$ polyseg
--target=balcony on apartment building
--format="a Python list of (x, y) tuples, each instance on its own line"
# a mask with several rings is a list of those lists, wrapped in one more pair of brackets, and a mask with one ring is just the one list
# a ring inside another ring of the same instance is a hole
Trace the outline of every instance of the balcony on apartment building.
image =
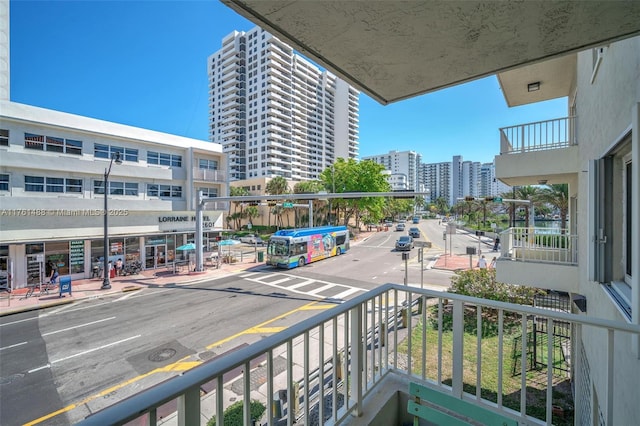
[(496, 171), (496, 177), (511, 186), (520, 185), (537, 184), (540, 180), (553, 181), (557, 183), (566, 183), (573, 179), (579, 171), (578, 143), (575, 132), (575, 117), (560, 118), (500, 128), (500, 155), (495, 157)]
[(192, 173), (194, 181), (215, 182), (227, 182), (227, 177), (225, 172), (220, 170), (204, 169), (194, 167)]
[(578, 268), (578, 235), (570, 234), (568, 229), (558, 229), (531, 227), (512, 227), (500, 233), (501, 256), (496, 267), (496, 281), (513, 284), (574, 293), (578, 292), (579, 273)]
[[(225, 424), (224, 411), (233, 401), (243, 401), (243, 424), (396, 425), (412, 423), (414, 413), (426, 411), (441, 424), (508, 424), (551, 425), (559, 421), (576, 424), (590, 424), (596, 422), (588, 388), (579, 384), (590, 383), (589, 368), (582, 368), (582, 349), (573, 337), (592, 327), (611, 337), (602, 341), (607, 365), (612, 367), (618, 341), (640, 336), (640, 326), (569, 313), (566, 305), (549, 304), (546, 298), (533, 307), (393, 284), (386, 284), (340, 304), (323, 306), (324, 302), (316, 302), (319, 313), (280, 332), (259, 339), (224, 356), (215, 358), (87, 417), (81, 425), (123, 424), (133, 421), (156, 425), (159, 413), (172, 406), (175, 412), (162, 420), (191, 426), (216, 415), (216, 424)], [(611, 395), (598, 401), (604, 424), (631, 424), (636, 420), (617, 417), (613, 407), (617, 392), (627, 392), (627, 383), (617, 386), (617, 381), (625, 379), (611, 367), (601, 369)], [(251, 418), (250, 401), (258, 401), (266, 409), (259, 419)], [(416, 401), (409, 392), (418, 385), (428, 398)]]
[[(578, 145), (575, 130), (575, 116), (554, 119), (500, 128), (500, 155), (495, 157), (496, 177), (510, 186), (535, 185), (547, 183), (566, 183), (573, 189), (578, 182), (579, 164)], [(500, 263), (496, 269), (498, 281), (563, 291), (573, 292), (577, 291), (578, 281), (577, 256), (577, 235), (570, 234), (568, 230), (555, 230), (553, 234), (549, 234), (549, 229), (534, 228), (510, 228), (501, 234), (502, 255)], [(540, 274), (542, 268), (546, 273)]]

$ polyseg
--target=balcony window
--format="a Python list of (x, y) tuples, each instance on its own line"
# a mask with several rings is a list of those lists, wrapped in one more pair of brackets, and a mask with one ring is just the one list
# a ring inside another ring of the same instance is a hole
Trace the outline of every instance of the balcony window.
[(9, 146), (9, 130), (7, 129), (0, 129), (0, 146)]
[(44, 177), (29, 176), (25, 176), (25, 191), (30, 192), (44, 192)]
[(0, 174), (0, 191), (9, 191), (9, 185), (10, 179), (9, 174)]
[(592, 163), (590, 173), (590, 191), (595, 201), (591, 203), (591, 227), (593, 235), (590, 256), (590, 279), (602, 283), (625, 315), (631, 320), (632, 309), (638, 309), (640, 301), (632, 299), (632, 267), (633, 259), (632, 244), (635, 235), (632, 228), (632, 200), (637, 197), (639, 188), (633, 184), (632, 173), (633, 172), (631, 134), (627, 134), (608, 154)]
[(120, 158), (124, 161), (134, 162), (138, 162), (138, 149), (127, 148), (116, 146), (105, 145), (99, 144), (94, 144), (94, 156), (97, 158), (103, 158), (110, 159), (116, 153), (120, 153)]
[(40, 150), (44, 150), (44, 135), (38, 135), (29, 133), (25, 133), (24, 144), (25, 148), (28, 149)]

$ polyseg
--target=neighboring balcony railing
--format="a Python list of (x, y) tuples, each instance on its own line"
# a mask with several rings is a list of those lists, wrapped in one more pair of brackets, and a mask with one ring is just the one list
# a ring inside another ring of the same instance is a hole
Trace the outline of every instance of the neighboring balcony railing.
[(500, 154), (533, 152), (537, 151), (564, 148), (577, 144), (575, 133), (575, 117), (561, 118), (501, 128), (500, 131)]
[(502, 258), (507, 258), (518, 261), (529, 262), (541, 262), (574, 265), (578, 264), (577, 242), (578, 236), (569, 234), (567, 229), (536, 228), (514, 227), (506, 230), (502, 232), (500, 237), (501, 245), (501, 254)]
[[(93, 414), (80, 423), (86, 425), (123, 424), (136, 419), (150, 425), (156, 425), (158, 408), (177, 399), (177, 424), (192, 425), (200, 424), (201, 408), (215, 408), (217, 425), (224, 425), (224, 405), (230, 398), (230, 385), (242, 394), (244, 426), (253, 424), (250, 411), (251, 401), (258, 400), (266, 407), (266, 414), (258, 424), (347, 424), (356, 417), (369, 413), (377, 415), (382, 406), (367, 406), (364, 401), (388, 377), (394, 375), (425, 384), (432, 388), (527, 424), (551, 424), (556, 383), (571, 374), (572, 383), (591, 383), (588, 370), (582, 367), (584, 350), (574, 338), (593, 328), (603, 331), (609, 338), (602, 341), (601, 382), (607, 383), (610, 396), (599, 400), (601, 412), (606, 414), (605, 424), (612, 424), (615, 395), (633, 391), (617, 382), (622, 376), (614, 375), (613, 358), (618, 341), (640, 335), (640, 326), (567, 313), (554, 309), (538, 308), (392, 284), (386, 284), (225, 356), (210, 361)], [(595, 412), (590, 406), (589, 386), (577, 387), (574, 403), (575, 424), (590, 424), (591, 420), (583, 417)], [(558, 362), (576, 361), (578, 367), (565, 369), (558, 380)], [(557, 329), (562, 328), (563, 342), (556, 345)], [(535, 392), (539, 401), (538, 408), (530, 407)], [(401, 334), (414, 337), (401, 344)], [(209, 390), (202, 407), (202, 389)], [(538, 411), (541, 420), (526, 414)], [(536, 362), (532, 361), (532, 346), (537, 352)], [(491, 337), (494, 346), (484, 345)], [(626, 419), (625, 425), (638, 419)]]
[(193, 179), (198, 181), (219, 182), (226, 182), (226, 173), (222, 171), (217, 170), (194, 168), (193, 171)]
[(204, 203), (204, 205), (203, 210), (208, 211), (228, 211), (229, 209), (229, 202), (227, 201), (208, 201)]

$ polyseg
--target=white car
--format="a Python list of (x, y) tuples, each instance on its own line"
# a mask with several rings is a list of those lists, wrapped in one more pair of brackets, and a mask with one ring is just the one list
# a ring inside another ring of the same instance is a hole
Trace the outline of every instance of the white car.
[(248, 236), (243, 236), (238, 239), (243, 243), (245, 243), (253, 245), (264, 245), (264, 242), (259, 236), (255, 235), (246, 235)]

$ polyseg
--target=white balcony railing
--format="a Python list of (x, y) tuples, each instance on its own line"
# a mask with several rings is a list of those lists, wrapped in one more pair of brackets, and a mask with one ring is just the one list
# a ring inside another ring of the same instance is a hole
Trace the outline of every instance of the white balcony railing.
[(224, 171), (207, 169), (193, 168), (193, 179), (198, 181), (219, 182), (226, 182), (226, 174)]
[(540, 262), (561, 264), (568, 265), (578, 265), (577, 242), (578, 236), (569, 234), (567, 229), (532, 228), (518, 227), (513, 227), (502, 232), (500, 237), (501, 247), (501, 257), (513, 260), (527, 262)]
[(500, 154), (521, 153), (563, 148), (577, 144), (575, 132), (575, 117), (567, 117), (563, 118), (549, 120), (501, 128), (500, 131)]
[[(251, 425), (250, 401), (259, 400), (267, 409), (262, 421), (267, 424), (348, 424), (352, 418), (371, 413), (378, 415), (381, 406), (365, 405), (365, 397), (375, 393), (376, 387), (393, 374), (420, 383), (527, 424), (551, 424), (557, 372), (557, 356), (578, 363), (569, 369), (573, 383), (590, 383), (589, 370), (581, 367), (582, 346), (573, 338), (588, 330), (600, 330), (610, 337), (603, 341), (602, 379), (609, 384), (598, 408), (605, 414), (605, 423), (611, 425), (614, 417), (613, 402), (619, 393), (630, 392), (629, 388), (618, 384), (624, 377), (614, 374), (613, 357), (618, 344), (640, 334), (640, 326), (566, 313), (553, 309), (538, 308), (392, 284), (386, 284), (222, 357), (210, 361), (93, 414), (80, 423), (84, 425), (124, 424), (135, 419), (155, 426), (158, 408), (177, 399), (177, 423), (188, 425), (200, 424), (201, 409), (205, 406), (217, 413), (216, 425), (224, 425), (224, 411), (231, 383), (242, 395), (244, 425)], [(575, 424), (591, 424), (590, 413), (596, 412), (589, 406), (594, 400), (588, 397), (589, 386), (576, 387), (574, 404)], [(548, 362), (530, 367), (531, 342), (556, 342), (556, 327), (563, 327), (567, 338), (562, 345), (550, 344), (540, 351), (538, 359)], [(542, 419), (530, 417), (534, 389), (540, 394)], [(405, 342), (403, 352), (398, 338), (401, 333), (415, 336)], [(496, 343), (488, 350), (483, 343), (490, 333)], [(540, 325), (544, 327), (536, 339), (528, 338)], [(210, 389), (202, 404), (201, 389)], [(629, 424), (638, 419), (628, 419), (622, 423)], [(426, 305), (429, 309), (415, 309)], [(557, 351), (571, 353), (557, 355)], [(526, 354), (518, 358), (515, 353)]]

